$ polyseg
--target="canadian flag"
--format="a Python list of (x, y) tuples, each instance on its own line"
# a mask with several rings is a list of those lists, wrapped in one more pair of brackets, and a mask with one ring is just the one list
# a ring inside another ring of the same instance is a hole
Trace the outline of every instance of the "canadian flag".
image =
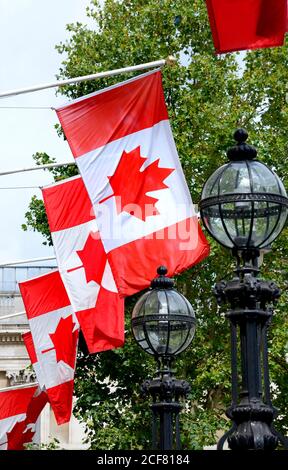
[(76, 360), (79, 326), (74, 314), (60, 275), (58, 271), (52, 271), (41, 276), (19, 283), (20, 290), (24, 303), (34, 345), (33, 353), (31, 342), (29, 350), (29, 338), (26, 337), (26, 345), (41, 387), (45, 387), (47, 394), (57, 422), (59, 425), (69, 421), (71, 416), (74, 381), (74, 373)]
[(95, 211), (99, 232), (120, 294), (124, 296), (132, 294), (148, 286), (154, 277), (158, 266), (162, 264), (167, 266), (169, 276), (178, 273), (197, 263), (209, 254), (209, 247), (199, 225), (180, 163), (170, 127), (162, 87), (160, 71), (154, 71), (73, 101), (57, 110), (59, 119), (86, 186)]
[(28, 332), (24, 333), (23, 332), (22, 336), (27, 352), (37, 379), (40, 389), (45, 389), (45, 381), (43, 375), (42, 370), (38, 361), (37, 355), (36, 353), (32, 335), (31, 331)]
[(77, 176), (52, 185), (43, 189), (43, 196), (54, 247), (60, 273), (74, 311), (78, 319), (90, 353), (94, 353), (122, 346), (124, 342), (124, 300), (120, 298), (118, 292), (102, 242), (99, 235), (98, 228), (91, 202), (81, 176)]
[(33, 442), (36, 429), (36, 422), (41, 412), (48, 400), (47, 395), (43, 390), (42, 392), (38, 386), (34, 384), (29, 386), (11, 387), (0, 390), (0, 450), (24, 450), (24, 445)]
[(211, 29), (215, 48), (217, 53), (223, 53), (242, 50), (264, 48), (278, 46), (283, 46), (285, 34), (287, 30), (287, 0), (206, 0)]

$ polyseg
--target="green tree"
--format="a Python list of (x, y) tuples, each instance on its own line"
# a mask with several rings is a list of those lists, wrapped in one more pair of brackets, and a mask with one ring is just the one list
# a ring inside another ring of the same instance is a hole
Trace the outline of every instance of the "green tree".
[[(225, 151), (232, 143), (232, 134), (235, 127), (244, 126), (250, 134), (249, 141), (258, 147), (261, 160), (273, 167), (283, 179), (287, 176), (287, 119), (288, 115), (287, 94), (287, 47), (250, 52), (244, 57), (234, 54), (215, 56), (205, 4), (202, 0), (108, 0), (104, 3), (93, 0), (86, 10), (95, 27), (88, 27), (78, 23), (66, 26), (70, 38), (56, 47), (64, 57), (58, 78), (68, 78), (159, 59), (172, 54), (177, 58), (177, 66), (163, 68), (163, 80), (165, 96), (178, 151), (194, 203), (199, 201), (203, 184), (208, 176), (225, 161)], [(175, 363), (176, 373), (190, 382), (192, 387), (190, 398), (182, 415), (182, 442), (184, 448), (199, 449), (216, 442), (216, 432), (229, 426), (223, 412), (230, 402), (230, 351), (229, 328), (222, 312), (217, 307), (211, 291), (215, 281), (232, 276), (233, 262), (225, 250), (211, 241), (211, 254), (200, 266), (196, 266), (177, 277), (177, 286), (188, 298), (195, 308), (198, 320), (198, 326), (193, 345)], [(75, 413), (86, 425), (92, 449), (126, 449), (147, 448), (150, 437), (150, 413), (148, 403), (141, 398), (139, 392), (141, 382), (155, 373), (154, 361), (139, 350), (130, 334), (130, 313), (137, 296), (126, 301), (126, 343), (123, 348), (95, 355), (85, 356), (80, 352), (77, 367), (76, 394), (78, 398)], [(287, 300), (287, 229), (274, 245), (273, 253), (266, 256), (263, 271), (267, 278), (276, 279), (283, 291), (270, 332), (270, 358), (275, 404), (280, 409), (279, 426), (285, 431), (288, 425), (287, 401), (288, 383), (287, 377), (288, 367), (285, 357), (288, 341), (288, 325), (285, 308)], [(27, 212), (25, 228), (40, 231), (47, 242), (51, 243), (43, 203), (34, 197)], [(119, 76), (63, 87), (59, 92), (70, 98), (76, 98), (117, 82)], [(71, 176), (71, 171), (56, 169), (53, 174), (56, 179)], [(37, 154), (36, 163), (52, 161), (46, 154)], [(130, 73), (120, 79), (131, 78)]]

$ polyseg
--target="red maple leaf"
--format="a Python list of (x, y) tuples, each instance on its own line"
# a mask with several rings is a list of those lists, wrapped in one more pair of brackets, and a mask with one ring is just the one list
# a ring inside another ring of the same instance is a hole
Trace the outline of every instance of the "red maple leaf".
[(35, 433), (35, 432), (30, 429), (29, 429), (25, 431), (27, 424), (26, 420), (22, 420), (24, 421), (18, 421), (13, 427), (10, 432), (7, 433), (7, 450), (24, 450), (24, 444), (29, 443), (31, 442)]
[(50, 350), (55, 348), (57, 362), (63, 361), (68, 364), (72, 368), (76, 367), (75, 366), (76, 350), (78, 334), (78, 330), (73, 331), (75, 324), (72, 319), (72, 315), (65, 318), (61, 318), (54, 333), (50, 333), (49, 335), (53, 343), (54, 347), (48, 350), (42, 351), (44, 353)]
[(123, 151), (121, 158), (114, 174), (108, 177), (111, 186), (113, 190), (113, 195), (108, 197), (116, 196), (117, 214), (124, 211), (144, 221), (145, 221), (147, 216), (160, 214), (155, 206), (159, 199), (147, 195), (148, 192), (169, 188), (163, 181), (175, 170), (170, 168), (161, 168), (158, 166), (160, 158), (153, 162), (141, 171), (141, 168), (148, 158), (140, 156), (140, 146), (139, 146), (130, 152)]
[(83, 264), (85, 270), (85, 274), (87, 283), (93, 280), (100, 285), (101, 283), (107, 260), (107, 256), (102, 242), (99, 236), (99, 232), (90, 232), (88, 237), (82, 250), (76, 251), (81, 260)]

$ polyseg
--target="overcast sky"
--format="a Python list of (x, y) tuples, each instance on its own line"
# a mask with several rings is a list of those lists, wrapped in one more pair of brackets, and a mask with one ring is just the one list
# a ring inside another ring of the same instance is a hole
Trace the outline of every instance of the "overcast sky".
[[(89, 0), (0, 0), (0, 92), (54, 81), (62, 59), (55, 49), (55, 44), (66, 40), (69, 36), (65, 29), (66, 24), (78, 21), (87, 23), (85, 8), (89, 4)], [(32, 155), (38, 151), (47, 153), (56, 158), (57, 162), (72, 161), (72, 155), (67, 144), (58, 138), (53, 126), (57, 121), (56, 113), (50, 110), (5, 109), (4, 107), (23, 106), (55, 106), (67, 101), (64, 97), (56, 97), (53, 89), (7, 98), (0, 99), (1, 136), (0, 141), (0, 172), (16, 168), (21, 168), (34, 166)], [(0, 203), (1, 225), (0, 263), (23, 259), (53, 255), (53, 249), (43, 246), (41, 236), (30, 231), (23, 232), (20, 225), (26, 221), (24, 215), (33, 194), (41, 195), (41, 191), (30, 189), (8, 190), (0, 189)], [(40, 186), (52, 182), (52, 178), (47, 172), (38, 171), (8, 176), (0, 176), (0, 188), (14, 186)]]

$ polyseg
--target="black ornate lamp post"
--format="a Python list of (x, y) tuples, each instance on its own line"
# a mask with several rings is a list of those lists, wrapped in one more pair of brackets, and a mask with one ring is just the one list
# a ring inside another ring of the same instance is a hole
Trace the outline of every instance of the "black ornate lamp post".
[(192, 340), (195, 332), (196, 322), (195, 315), (192, 307), (184, 296), (174, 289), (174, 281), (166, 276), (167, 270), (163, 265), (157, 269), (158, 276), (151, 283), (151, 288), (137, 301), (132, 314), (132, 330), (137, 343), (148, 353), (154, 356), (158, 363), (159, 369), (157, 378), (145, 381), (142, 387), (142, 392), (146, 395), (150, 395), (154, 401), (151, 407), (153, 414), (152, 445), (154, 449), (165, 450), (180, 449), (179, 414), (182, 407), (180, 399), (186, 397), (190, 390), (190, 386), (186, 381), (175, 379), (171, 367), (174, 358), (188, 347)]
[[(200, 206), (202, 220), (213, 238), (225, 247), (230, 248), (237, 261), (235, 276), (232, 280), (219, 282), (213, 290), (219, 304), (224, 303), (230, 304), (230, 309), (226, 314), (231, 326), (232, 403), (226, 414), (232, 421), (232, 427), (218, 443), (218, 448), (222, 449), (226, 438), (231, 449), (255, 449), (272, 450), (277, 447), (279, 440), (286, 444), (286, 440), (276, 432), (272, 423), (277, 411), (271, 404), (268, 365), (267, 340), (267, 329), (271, 321), (273, 312), (272, 307), (281, 294), (275, 283), (258, 279), (260, 250), (271, 244), (280, 233), (286, 223), (288, 202), (285, 189), (278, 176), (268, 167), (256, 159), (257, 149), (245, 143), (248, 135), (244, 129), (238, 129), (233, 136), (238, 144), (227, 151), (229, 162), (216, 170), (204, 185)], [(241, 357), (240, 366), (238, 362), (238, 349)]]

